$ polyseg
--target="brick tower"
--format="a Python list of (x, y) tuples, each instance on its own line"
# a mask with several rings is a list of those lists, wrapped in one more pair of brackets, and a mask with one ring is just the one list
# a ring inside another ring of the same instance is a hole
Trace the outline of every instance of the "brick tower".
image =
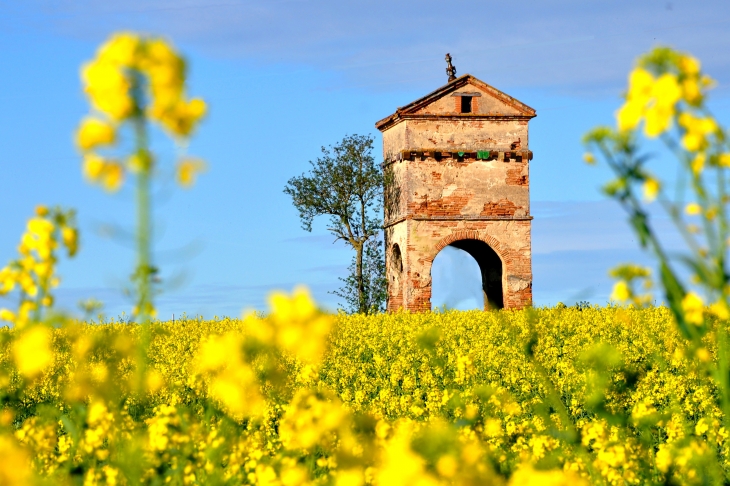
[(528, 143), (528, 121), (537, 115), (532, 108), (468, 74), (455, 78), (448, 54), (450, 81), (439, 89), (397, 110), (394, 114), (376, 123), (383, 136), (384, 169), (388, 178), (385, 193), (385, 225), (386, 269), (389, 297), (388, 310), (403, 308), (412, 311), (422, 311), (431, 309), (431, 265), (438, 252), (448, 245), (467, 251), (478, 262), (481, 271), (485, 308), (521, 308), (532, 304), (531, 227), (528, 161), (533, 158)]

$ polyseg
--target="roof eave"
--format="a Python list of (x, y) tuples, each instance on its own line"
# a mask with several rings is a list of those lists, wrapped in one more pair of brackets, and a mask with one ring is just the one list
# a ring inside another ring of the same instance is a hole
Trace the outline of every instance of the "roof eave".
[(483, 121), (502, 121), (519, 120), (528, 121), (536, 116), (536, 114), (513, 114), (509, 115), (495, 114), (460, 114), (456, 113), (452, 114), (401, 114), (397, 113), (381, 120), (375, 124), (376, 128), (382, 132), (389, 129), (401, 122), (409, 120), (460, 120)]
[(382, 131), (396, 124), (403, 119), (403, 116), (419, 109), (423, 106), (440, 97), (446, 92), (452, 91), (470, 82), (481, 87), (492, 94), (496, 98), (511, 106), (522, 113), (520, 116), (531, 118), (536, 117), (536, 111), (529, 106), (469, 74), (465, 74), (451, 81), (432, 92), (404, 106), (397, 109), (395, 113), (377, 122), (375, 126), (378, 130)]

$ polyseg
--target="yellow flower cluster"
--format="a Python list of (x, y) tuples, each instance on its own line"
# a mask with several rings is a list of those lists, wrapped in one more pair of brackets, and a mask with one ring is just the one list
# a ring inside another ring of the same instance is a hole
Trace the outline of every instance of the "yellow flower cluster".
[[(98, 50), (96, 59), (83, 67), (82, 74), (86, 91), (94, 107), (111, 118), (115, 122), (119, 122), (145, 111), (148, 116), (177, 136), (188, 136), (205, 113), (206, 106), (203, 100), (196, 98), (186, 101), (184, 92), (185, 72), (185, 62), (169, 43), (160, 38), (140, 36), (132, 33), (121, 33), (113, 36)], [(114, 132), (102, 124), (88, 126), (79, 133), (79, 144), (82, 148), (89, 149), (97, 145), (114, 142)], [(146, 77), (149, 93), (136, 93), (145, 88), (141, 76)], [(150, 96), (148, 102), (143, 96)]]
[(651, 294), (637, 294), (635, 287), (635, 283), (639, 282), (643, 290), (647, 291), (652, 288), (651, 273), (651, 269), (632, 264), (623, 264), (612, 269), (609, 273), (611, 277), (618, 279), (614, 286), (610, 299), (618, 303), (630, 303), (641, 306), (647, 305), (651, 303), (652, 298)]
[[(132, 33), (120, 33), (113, 36), (100, 47), (94, 60), (83, 67), (82, 76), (85, 91), (99, 115), (87, 117), (83, 120), (76, 134), (76, 144), (84, 154), (84, 174), (89, 181), (100, 184), (107, 190), (113, 192), (122, 186), (126, 170), (132, 173), (147, 172), (153, 168), (153, 158), (145, 148), (141, 148), (123, 162), (99, 155), (97, 149), (112, 146), (117, 142), (122, 125), (126, 121), (130, 121), (137, 132), (147, 119), (159, 123), (163, 128), (176, 137), (188, 138), (206, 113), (206, 103), (200, 98), (187, 99), (185, 92), (186, 67), (183, 59), (166, 40), (155, 37), (142, 36)], [(204, 168), (200, 161), (184, 160), (178, 166), (178, 179), (184, 187), (192, 184), (195, 174)]]
[(75, 256), (78, 246), (78, 232), (75, 226), (74, 212), (55, 208), (51, 210), (44, 206), (38, 206), (36, 210), (36, 215), (28, 221), (26, 230), (18, 247), (19, 258), (0, 269), (0, 296), (16, 293), (20, 294), (18, 310), (14, 312), (6, 308), (0, 308), (0, 320), (10, 321), (17, 327), (23, 327), (32, 320), (39, 321), (42, 309), (51, 307), (53, 303), (52, 289), (58, 286), (60, 279), (55, 273), (58, 256), (57, 252), (60, 247), (65, 247), (69, 257)]
[[(700, 485), (729, 470), (727, 433), (715, 399), (716, 390), (702, 368), (716, 359), (711, 338), (702, 350), (687, 348), (665, 307), (560, 308), (488, 313), (476, 312), (335, 316), (323, 315), (302, 288), (291, 295), (274, 294), (271, 315), (208, 321), (187, 318), (151, 325), (149, 342), (139, 327), (112, 322), (93, 325), (73, 324), (36, 334), (11, 330), (0, 332), (0, 375), (5, 406), (0, 413), (0, 449), (36, 459), (29, 473), (51, 482), (62, 482), (81, 471), (87, 484), (133, 481), (187, 484), (357, 485), (536, 484), (638, 484), (672, 482)], [(50, 358), (27, 366), (17, 360), (31, 348), (47, 348)], [(134, 388), (139, 372), (145, 374), (146, 389)], [(34, 377), (21, 382), (15, 376)]]
[[(689, 55), (679, 54), (670, 50), (660, 49), (646, 59), (629, 75), (629, 84), (625, 103), (617, 113), (618, 129), (622, 132), (633, 130), (644, 120), (644, 132), (647, 137), (654, 138), (670, 129), (677, 112), (677, 104), (683, 100), (690, 106), (698, 106), (703, 100), (702, 90), (713, 83), (707, 76), (701, 75), (699, 61)], [(669, 66), (672, 68), (656, 76), (648, 69), (654, 65)], [(693, 135), (693, 143), (698, 143)]]

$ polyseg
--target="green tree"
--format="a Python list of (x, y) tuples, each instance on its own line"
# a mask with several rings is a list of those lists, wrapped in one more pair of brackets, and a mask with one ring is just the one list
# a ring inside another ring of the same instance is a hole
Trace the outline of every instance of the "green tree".
[(299, 213), (303, 229), (311, 231), (314, 218), (318, 216), (330, 216), (328, 230), (338, 240), (342, 240), (356, 251), (350, 275), (344, 280), (345, 284), (336, 295), (344, 298), (354, 312), (366, 313), (383, 308), (385, 297), (380, 281), (384, 280), (384, 268), (382, 252), (377, 246), (368, 246), (368, 242), (376, 238), (382, 227), (383, 174), (380, 164), (376, 163), (372, 155), (374, 139), (368, 135), (363, 136), (354, 134), (346, 136), (336, 145), (322, 148), (322, 156), (310, 162), (312, 167), (309, 172), (290, 179), (283, 192), (290, 195)]
[[(357, 280), (357, 255), (353, 256), (352, 264), (348, 267), (349, 275), (345, 278), (340, 278), (344, 283), (343, 287), (332, 293), (344, 299), (351, 311), (359, 311), (364, 308), (369, 313), (384, 312), (387, 299), (387, 281), (385, 277), (385, 264), (383, 250), (383, 241), (375, 236), (365, 243), (362, 260), (362, 280)], [(361, 281), (364, 287), (364, 302), (361, 302), (358, 286)]]

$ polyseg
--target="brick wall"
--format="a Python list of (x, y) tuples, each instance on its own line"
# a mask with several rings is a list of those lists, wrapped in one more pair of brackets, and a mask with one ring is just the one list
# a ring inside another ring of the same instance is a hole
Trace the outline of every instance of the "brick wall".
[(406, 257), (400, 277), (401, 286), (389, 288), (389, 310), (394, 311), (402, 308), (412, 311), (426, 311), (431, 309), (431, 266), (437, 254), (448, 245), (460, 240), (477, 240), (485, 243), (496, 252), (502, 262), (502, 291), (505, 308), (519, 309), (531, 305), (532, 301), (531, 236), (530, 220), (520, 221), (509, 220), (501, 221), (428, 221), (406, 220), (389, 228), (386, 233), (386, 240), (390, 249), (395, 241), (403, 248), (402, 242), (406, 242), (404, 254)]
[[(472, 114), (461, 115), (461, 97), (448, 93), (413, 112), (404, 107), (396, 113), (412, 113), (413, 117), (406, 116), (391, 125), (380, 125), (383, 135), (383, 152), (387, 168), (394, 174), (395, 188), (386, 198), (386, 268), (389, 285), (389, 310), (425, 311), (431, 309), (431, 266), (436, 255), (447, 245), (462, 240), (476, 240), (484, 243), (498, 255), (502, 265), (502, 295), (505, 308), (522, 308), (532, 303), (531, 228), (529, 189), (529, 164), (526, 157), (487, 161), (458, 156), (435, 158), (433, 152), (483, 151), (508, 152), (529, 150), (528, 121), (534, 114), (522, 112), (504, 96), (492, 96), (489, 88), (466, 85), (456, 90), (465, 93), (481, 92), (481, 96), (472, 97)], [(401, 252), (402, 268), (393, 265), (392, 248), (397, 244)], [(416, 152), (416, 156), (408, 161), (394, 156), (403, 150)], [(494, 288), (496, 275), (489, 280), (489, 293)], [(469, 251), (487, 251), (475, 243)], [(489, 262), (496, 261), (491, 252)]]

